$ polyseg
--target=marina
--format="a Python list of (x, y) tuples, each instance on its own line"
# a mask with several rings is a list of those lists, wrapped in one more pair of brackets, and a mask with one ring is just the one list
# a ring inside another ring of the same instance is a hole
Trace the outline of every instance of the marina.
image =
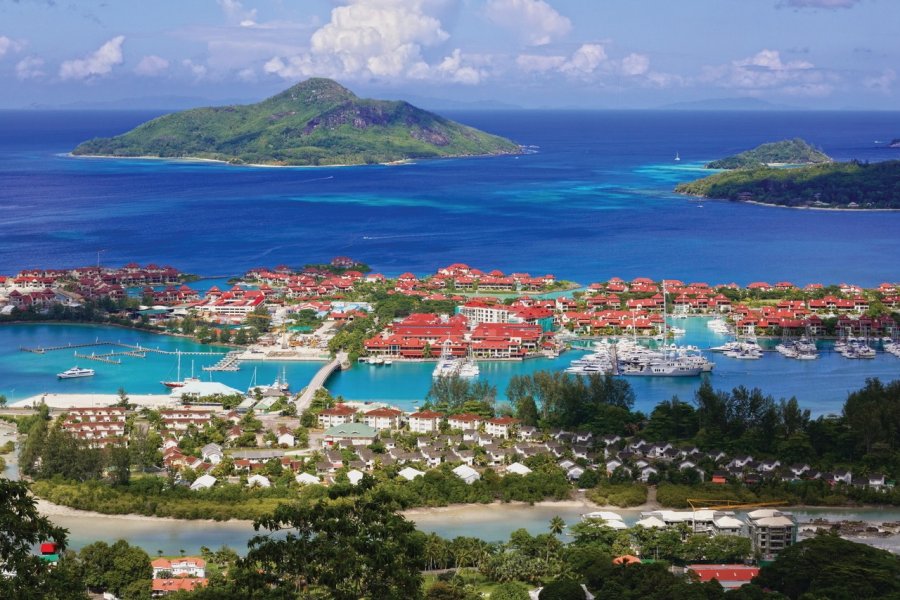
[[(77, 394), (114, 394), (121, 386), (131, 394), (161, 394), (166, 389), (159, 383), (176, 378), (176, 355), (194, 356), (193, 360), (204, 381), (212, 379), (238, 389), (248, 389), (252, 375), (246, 369), (235, 372), (207, 372), (199, 369), (212, 365), (225, 354), (185, 338), (156, 335), (101, 326), (54, 324), (18, 324), (0, 326), (0, 390), (12, 403), (44, 393), (58, 392), (55, 374), (72, 367), (72, 354), (62, 351), (39, 354), (19, 351), (18, 347), (46, 348), (93, 342), (98, 337), (118, 336), (127, 347), (152, 349), (144, 359), (124, 361), (120, 366), (97, 363), (96, 376), (67, 381), (67, 391)], [(777, 398), (794, 396), (815, 415), (839, 412), (848, 392), (861, 386), (867, 378), (879, 377), (886, 381), (900, 376), (900, 359), (889, 351), (879, 351), (872, 360), (848, 360), (834, 350), (834, 342), (818, 341), (819, 360), (789, 360), (773, 350), (777, 341), (758, 340), (765, 349), (757, 360), (736, 360), (723, 354), (704, 350), (724, 345), (729, 339), (713, 332), (706, 324), (708, 319), (693, 317), (679, 320), (686, 332), (681, 344), (698, 347), (715, 366), (713, 372), (695, 377), (629, 377), (629, 382), (635, 392), (637, 409), (649, 412), (659, 402), (675, 396), (689, 401), (703, 378), (708, 377), (715, 388), (731, 389), (740, 385), (759, 388)], [(350, 400), (387, 402), (407, 411), (421, 404), (433, 381), (434, 361), (393, 361), (392, 366), (358, 363), (345, 370), (335, 369), (322, 384), (334, 395)], [(512, 376), (530, 374), (540, 370), (565, 371), (574, 360), (594, 354), (591, 340), (557, 356), (520, 361), (476, 361), (480, 371), (477, 378), (497, 387), (500, 400)], [(302, 390), (329, 360), (307, 361), (245, 360), (244, 365), (257, 370), (260, 381), (275, 380), (283, 368), (297, 391)]]

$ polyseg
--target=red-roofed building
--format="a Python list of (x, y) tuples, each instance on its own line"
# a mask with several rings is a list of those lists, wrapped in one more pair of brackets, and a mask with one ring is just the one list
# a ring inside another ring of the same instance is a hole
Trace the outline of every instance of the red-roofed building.
[(204, 587), (208, 585), (208, 579), (204, 578), (194, 578), (178, 577), (180, 578), (157, 579), (152, 580), (151, 596), (158, 597), (177, 592), (182, 591), (190, 592), (199, 587)]
[(400, 420), (402, 413), (398, 409), (384, 408), (373, 409), (363, 414), (362, 422), (377, 430), (395, 430), (400, 428)]
[(429, 433), (438, 431), (440, 423), (444, 416), (442, 413), (426, 410), (413, 413), (409, 416), (409, 426), (411, 431), (415, 433)]
[(357, 410), (340, 402), (333, 407), (321, 411), (318, 417), (319, 426), (324, 429), (343, 424), (353, 422)]
[(736, 589), (750, 582), (759, 572), (759, 567), (743, 565), (744, 564), (696, 564), (686, 566), (687, 574), (696, 577), (697, 581), (705, 583), (714, 579), (718, 581), (722, 587), (726, 590)]

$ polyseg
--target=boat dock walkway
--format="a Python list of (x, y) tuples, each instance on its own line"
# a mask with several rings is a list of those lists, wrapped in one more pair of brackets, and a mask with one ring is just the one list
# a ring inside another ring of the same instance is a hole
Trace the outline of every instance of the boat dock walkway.
[(302, 414), (302, 412), (308, 409), (315, 394), (318, 390), (323, 388), (327, 380), (336, 370), (349, 368), (348, 355), (345, 351), (340, 351), (334, 359), (319, 369), (296, 402), (297, 414)]
[(232, 372), (240, 370), (240, 366), (242, 351), (233, 351), (228, 353), (217, 363), (211, 366), (206, 366), (202, 367), (204, 371), (228, 371)]
[[(127, 352), (113, 353), (108, 354), (119, 354), (139, 357), (143, 358), (148, 352), (165, 355), (202, 356), (220, 356), (226, 353), (211, 351), (207, 352), (195, 351), (164, 350), (157, 348), (152, 348), (118, 342), (106, 341), (98, 341), (79, 344), (72, 344), (50, 347), (40, 347), (36, 348), (20, 347), (20, 351), (38, 354), (42, 354), (53, 351), (68, 350), (90, 347), (103, 346), (110, 346), (128, 349)], [(144, 356), (136, 356), (140, 354)]]
[(76, 351), (74, 355), (76, 358), (96, 361), (105, 363), (109, 364), (120, 365), (121, 363), (121, 359), (112, 359), (107, 357), (111, 355), (109, 354), (104, 355), (88, 354), (81, 354)]

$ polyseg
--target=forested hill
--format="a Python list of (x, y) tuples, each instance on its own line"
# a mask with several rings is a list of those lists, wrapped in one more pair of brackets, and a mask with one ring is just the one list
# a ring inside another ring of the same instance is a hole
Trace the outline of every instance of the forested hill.
[(716, 169), (740, 169), (755, 168), (772, 165), (805, 165), (831, 162), (831, 158), (805, 141), (799, 138), (763, 144), (753, 149), (728, 157), (708, 163), (705, 168)]
[(680, 184), (674, 190), (679, 193), (711, 198), (759, 202), (765, 204), (793, 207), (869, 209), (900, 209), (900, 161), (889, 161), (870, 164), (855, 161), (846, 163), (833, 163), (786, 169), (765, 167), (755, 169), (729, 171), (715, 174), (696, 181)]
[(125, 134), (110, 138), (98, 138), (82, 143), (72, 153), (76, 155), (214, 159), (239, 164), (295, 165), (348, 165), (393, 162), (406, 159), (519, 153), (520, 147), (507, 139), (488, 134), (415, 107), (405, 102), (362, 99), (331, 79), (314, 78), (300, 83), (283, 92), (256, 104), (193, 109), (163, 116), (143, 124)]

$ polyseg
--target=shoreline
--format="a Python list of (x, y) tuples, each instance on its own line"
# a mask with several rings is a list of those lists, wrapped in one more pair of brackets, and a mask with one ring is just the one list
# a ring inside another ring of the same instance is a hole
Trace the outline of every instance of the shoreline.
[(900, 208), (852, 208), (830, 207), (800, 206), (788, 206), (779, 204), (767, 203), (754, 200), (734, 200), (727, 198), (720, 198), (675, 192), (677, 195), (699, 200), (706, 201), (724, 202), (753, 205), (772, 208), (833, 212), (872, 213), (884, 212), (887, 213), (900, 212)]
[(467, 158), (486, 158), (524, 155), (521, 145), (518, 152), (508, 152), (489, 154), (470, 154), (452, 155), (437, 157), (411, 157), (376, 163), (361, 163), (357, 164), (343, 163), (318, 165), (303, 165), (252, 163), (235, 163), (227, 160), (197, 157), (167, 157), (143, 155), (139, 156), (129, 156), (85, 154), (77, 155), (70, 151), (58, 155), (68, 158), (81, 159), (125, 160), (137, 160), (160, 161), (192, 163), (207, 163), (220, 164), (232, 167), (320, 169), (383, 166), (389, 167), (410, 165), (420, 161)]

